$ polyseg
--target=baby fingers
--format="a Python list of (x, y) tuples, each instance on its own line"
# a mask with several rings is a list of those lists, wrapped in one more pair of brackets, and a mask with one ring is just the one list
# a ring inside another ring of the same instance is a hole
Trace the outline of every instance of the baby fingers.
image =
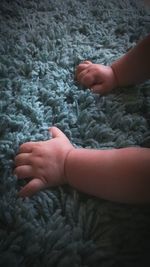
[(31, 154), (28, 153), (20, 153), (22, 154), (18, 154), (15, 158), (15, 166), (28, 165), (30, 164), (30, 159), (29, 155)]
[(37, 178), (35, 178), (32, 180), (20, 190), (19, 195), (21, 197), (29, 197), (36, 193), (37, 192), (41, 190), (46, 188), (47, 187), (45, 183), (41, 180)]
[(76, 71), (76, 75), (75, 76), (78, 81), (78, 75), (83, 71), (89, 67), (90, 64), (91, 66), (92, 62), (88, 61), (85, 61), (83, 62), (77, 66)]
[(36, 146), (36, 142), (27, 142), (25, 143), (21, 145), (20, 145), (19, 149), (19, 153), (31, 153), (33, 149), (34, 146)]
[(78, 80), (83, 86), (90, 87), (95, 83), (95, 75), (93, 75), (93, 72), (88, 68), (87, 68), (78, 75)]
[(21, 165), (23, 166), (19, 166), (15, 168), (14, 173), (16, 175), (18, 179), (24, 179), (26, 178), (33, 177), (34, 173), (33, 175), (33, 170), (32, 166), (28, 165)]

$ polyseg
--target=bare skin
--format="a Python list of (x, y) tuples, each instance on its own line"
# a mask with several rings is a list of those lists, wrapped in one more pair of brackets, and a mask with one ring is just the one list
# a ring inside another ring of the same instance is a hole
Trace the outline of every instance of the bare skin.
[(106, 66), (99, 64), (93, 64), (92, 62), (88, 61), (84, 61), (77, 67), (76, 74), (76, 78), (79, 83), (86, 87), (91, 89), (93, 93), (97, 93), (104, 94), (108, 93), (113, 89), (117, 87), (117, 81), (112, 68), (110, 66)]
[(54, 127), (50, 130), (54, 138), (52, 140), (37, 142), (29, 142), (25, 143), (20, 146), (18, 155), (15, 158), (15, 165), (16, 163), (15, 173), (19, 179), (31, 178), (31, 181), (20, 191), (19, 196), (30, 196), (42, 189), (46, 188), (50, 186), (55, 186), (60, 185), (66, 183), (66, 178), (64, 173), (64, 169), (65, 161), (67, 155), (73, 147), (67, 137), (58, 129), (58, 128)]
[[(19, 179), (31, 178), (30, 182), (21, 189), (18, 196), (30, 196), (45, 188), (62, 184), (67, 183), (80, 191), (102, 198), (114, 201), (129, 203), (150, 203), (150, 150), (147, 148), (137, 148), (133, 147), (120, 149), (101, 150), (87, 149), (82, 149), (74, 148), (66, 136), (55, 126), (50, 129), (53, 137), (51, 140), (40, 142), (29, 142), (20, 146), (19, 152), (15, 159), (16, 168), (14, 172)], [(82, 62), (77, 68), (76, 73), (76, 77), (79, 83), (92, 89), (96, 93), (106, 94), (118, 86), (124, 86), (130, 84), (135, 84), (150, 78), (150, 36), (148, 36), (134, 48), (125, 55), (110, 66), (105, 66), (92, 63), (88, 61)]]
[(76, 75), (77, 81), (82, 85), (86, 87), (91, 89), (95, 93), (106, 94), (113, 90), (114, 88), (138, 84), (150, 78), (150, 34), (144, 40), (140, 42), (132, 49), (130, 51), (114, 62), (113, 62), (111, 66), (105, 66), (101, 64), (94, 64), (89, 61), (85, 61), (77, 66)]

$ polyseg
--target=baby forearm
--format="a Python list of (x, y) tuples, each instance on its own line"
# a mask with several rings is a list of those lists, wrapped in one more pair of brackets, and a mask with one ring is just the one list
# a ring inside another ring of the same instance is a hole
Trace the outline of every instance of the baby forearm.
[(100, 150), (76, 149), (72, 150), (68, 156), (65, 169), (67, 178), (69, 184), (79, 190), (89, 194), (110, 200), (114, 201), (125, 202), (150, 202), (150, 149), (140, 148), (126, 148), (124, 149)]
[(145, 39), (140, 42), (132, 49), (122, 57), (116, 61), (112, 64), (112, 69), (113, 69), (118, 82), (118, 86), (122, 86), (133, 85), (143, 82), (148, 79), (150, 78), (150, 35), (148, 35)]

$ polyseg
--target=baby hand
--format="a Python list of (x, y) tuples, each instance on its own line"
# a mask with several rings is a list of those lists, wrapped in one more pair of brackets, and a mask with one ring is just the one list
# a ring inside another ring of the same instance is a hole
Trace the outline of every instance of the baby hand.
[(38, 142), (29, 142), (25, 143), (20, 146), (19, 153), (15, 159), (15, 163), (16, 167), (14, 172), (16, 176), (20, 179), (31, 178), (30, 182), (29, 182), (23, 187), (19, 193), (19, 195), (24, 197), (26, 196), (30, 196), (42, 189), (52, 186), (60, 185), (66, 183), (65, 170), (65, 162), (67, 158), (68, 153), (75, 148), (71, 144), (67, 137), (56, 127), (52, 127), (50, 130), (53, 138), (51, 140)]
[(79, 83), (86, 87), (91, 88), (92, 92), (96, 93), (105, 94), (109, 92), (116, 87), (117, 87), (117, 83), (116, 78), (114, 74), (113, 70), (110, 66), (106, 66), (99, 64), (93, 64), (92, 62), (88, 61), (84, 61), (84, 62), (78, 65), (76, 71), (76, 78)]

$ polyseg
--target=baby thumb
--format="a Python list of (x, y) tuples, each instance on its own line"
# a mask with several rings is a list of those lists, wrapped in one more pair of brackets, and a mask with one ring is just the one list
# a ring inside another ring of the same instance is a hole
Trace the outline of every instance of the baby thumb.
[(66, 137), (62, 131), (56, 127), (52, 126), (54, 127), (49, 128), (49, 132), (51, 133), (53, 139), (54, 138), (61, 137), (65, 137), (66, 139)]

